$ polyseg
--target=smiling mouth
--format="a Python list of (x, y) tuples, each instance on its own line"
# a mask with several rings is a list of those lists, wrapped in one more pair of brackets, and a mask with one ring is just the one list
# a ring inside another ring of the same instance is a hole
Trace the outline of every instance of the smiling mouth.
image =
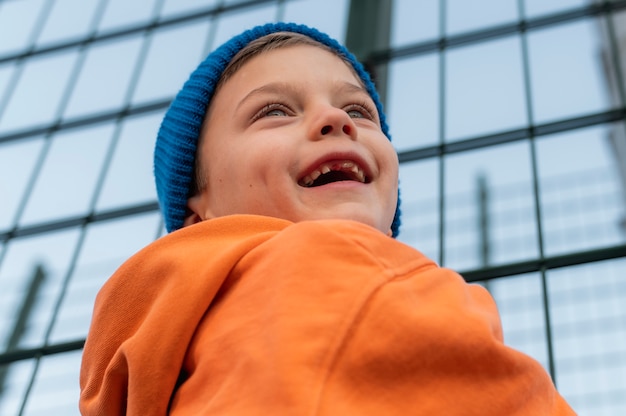
[(323, 163), (307, 175), (302, 178), (298, 181), (299, 185), (307, 188), (316, 187), (340, 181), (355, 181), (361, 183), (369, 183), (369, 180), (365, 174), (364, 170), (355, 162), (350, 160), (337, 160)]

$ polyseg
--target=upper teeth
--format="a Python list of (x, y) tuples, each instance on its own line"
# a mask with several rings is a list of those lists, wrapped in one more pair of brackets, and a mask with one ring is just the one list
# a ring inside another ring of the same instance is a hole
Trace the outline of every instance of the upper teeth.
[(353, 161), (345, 160), (347, 161), (336, 161), (326, 162), (317, 167), (317, 168), (301, 179), (301, 183), (310, 187), (319, 176), (334, 171), (353, 172), (355, 179), (362, 183), (365, 183), (365, 174), (362, 168)]

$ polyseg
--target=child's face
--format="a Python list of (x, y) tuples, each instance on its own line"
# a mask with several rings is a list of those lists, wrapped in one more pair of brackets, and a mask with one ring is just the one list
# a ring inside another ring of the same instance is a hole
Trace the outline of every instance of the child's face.
[(186, 220), (185, 225), (202, 220), (232, 214), (257, 214), (297, 221), (320, 219), (350, 219), (368, 224), (386, 233), (390, 230), (397, 202), (398, 178), (398, 159), (393, 147), (381, 130), (374, 103), (352, 71), (341, 59), (329, 52), (313, 46), (297, 45), (262, 53), (244, 64), (222, 87), (213, 98), (202, 134), (198, 155), (207, 186), (187, 202), (193, 214)]

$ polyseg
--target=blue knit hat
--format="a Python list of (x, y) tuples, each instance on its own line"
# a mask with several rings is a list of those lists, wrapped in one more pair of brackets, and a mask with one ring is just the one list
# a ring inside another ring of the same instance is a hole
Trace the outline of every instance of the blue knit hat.
[[(166, 228), (169, 233), (182, 227), (187, 212), (186, 205), (195, 174), (194, 170), (197, 144), (202, 124), (209, 104), (222, 73), (233, 57), (244, 47), (252, 41), (268, 34), (284, 31), (303, 34), (333, 49), (348, 60), (362, 81), (375, 104), (379, 114), (382, 131), (390, 139), (388, 128), (378, 94), (370, 77), (363, 67), (346, 48), (327, 35), (307, 26), (290, 23), (270, 23), (250, 29), (234, 37), (213, 51), (196, 69), (190, 76), (171, 104), (163, 119), (157, 137), (154, 156), (154, 172), (160, 208), (164, 217)], [(400, 222), (400, 200), (398, 195), (398, 204), (392, 225), (392, 233), (394, 237), (398, 235)]]

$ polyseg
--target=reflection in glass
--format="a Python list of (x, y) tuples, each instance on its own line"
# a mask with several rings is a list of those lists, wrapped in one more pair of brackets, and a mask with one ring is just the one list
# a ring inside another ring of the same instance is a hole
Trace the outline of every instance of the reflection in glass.
[(479, 30), (490, 27), (513, 23), (518, 19), (518, 0), (481, 0), (480, 3), (464, 0), (445, 0), (446, 4), (447, 20), (446, 25), (447, 35), (450, 35), (475, 30)]
[[(300, 0), (294, 1), (284, 2), (284, 13), (281, 20), (288, 22), (296, 22), (308, 25), (318, 29), (341, 42), (345, 39), (345, 35), (347, 28), (349, 5), (350, 2), (346, 0)], [(319, 13), (320, 10), (332, 10), (332, 13)]]
[[(170, 27), (154, 32), (146, 59), (132, 100), (134, 104), (147, 101), (171, 98), (177, 93), (193, 69), (203, 57), (201, 55), (205, 46), (208, 30), (209, 21), (205, 20), (195, 24), (189, 24), (182, 26)], [(184, 49), (179, 45), (185, 45)]]
[(536, 222), (534, 214), (534, 197), (529, 142), (517, 142), (446, 156), (445, 161), (445, 265), (460, 270), (483, 267), (529, 259), (538, 255)]
[(599, 34), (594, 21), (589, 19), (543, 29), (529, 31), (528, 38), (531, 90), (534, 122), (539, 124), (560, 119), (585, 115), (607, 109), (609, 105), (603, 93), (603, 78), (598, 42)]
[(0, 230), (7, 230), (12, 227), (25, 194), (31, 190), (27, 188), (39, 155), (45, 140), (41, 137), (35, 137), (14, 142), (9, 142), (0, 144), (0, 194), (1, 198), (0, 209)]
[(387, 101), (385, 109), (394, 147), (399, 151), (418, 148), (438, 143), (440, 139), (439, 124), (440, 117), (439, 86), (439, 60), (436, 54), (395, 60), (389, 63)]
[(67, 416), (79, 414), (77, 405), (80, 391), (79, 386), (79, 373), (81, 357), (81, 351), (72, 351), (43, 357), (40, 362), (33, 387), (29, 395), (25, 409), (25, 414), (34, 416), (61, 415)]
[(541, 194), (541, 209), (545, 251), (547, 255), (552, 255), (607, 246), (624, 242), (626, 237), (620, 225), (624, 215), (623, 196), (624, 190), (621, 185), (615, 163), (611, 156), (608, 138), (610, 126), (598, 126), (542, 137), (537, 142), (537, 152)]
[(540, 362), (548, 372), (548, 364), (545, 321), (541, 280), (539, 273), (490, 280), (485, 285), (496, 301), (503, 327), (505, 344), (521, 351), (531, 356)]
[(147, 23), (152, 16), (155, 0), (130, 1), (124, 0), (107, 0), (106, 8), (102, 19), (98, 28), (98, 32), (107, 32), (120, 29), (138, 24)]
[(52, 143), (21, 219), (21, 225), (86, 214), (92, 199), (95, 186), (113, 130), (112, 124), (94, 126), (84, 129), (75, 129), (62, 131), (51, 137)]
[(514, 36), (464, 47), (450, 49), (447, 55), (446, 66), (445, 100), (446, 112), (446, 137), (448, 141), (515, 129), (523, 127), (527, 122), (521, 55), (520, 37)]
[(78, 261), (75, 267), (51, 336), (51, 343), (72, 341), (85, 337), (90, 324), (95, 296), (105, 282), (122, 263), (154, 239), (157, 234), (160, 224), (160, 214), (155, 212), (120, 219), (91, 224), (88, 228)]
[[(34, 347), (42, 344), (50, 322), (52, 313), (74, 252), (78, 236), (78, 229), (68, 230), (15, 239), (10, 241), (6, 248), (7, 252), (0, 269), (0, 286), (2, 290), (0, 294), (0, 339), (8, 340), (16, 325), (16, 318), (23, 307), (24, 299), (31, 290), (37, 301), (33, 305), (32, 309), (25, 310), (26, 324), (23, 334), (16, 341), (13, 349)], [(39, 267), (40, 275), (34, 279)]]
[(407, 44), (421, 42), (438, 38), (439, 34), (439, 0), (422, 0), (418, 1), (410, 0), (394, 0), (392, 6), (391, 37), (391, 47), (403, 46)]
[(82, 1), (68, 0), (55, 0), (49, 15), (36, 42), (38, 46), (44, 46), (55, 43), (72, 40), (85, 35), (92, 28), (88, 27), (92, 20), (96, 7), (101, 0)]
[(96, 112), (111, 110), (122, 105), (123, 100), (127, 93), (131, 76), (141, 44), (141, 36), (135, 36), (131, 38), (126, 38), (112, 42), (100, 43), (93, 46), (88, 50), (86, 60), (80, 74), (75, 82), (75, 88), (64, 115), (65, 119), (83, 116)]
[(436, 262), (439, 260), (439, 225), (440, 221), (439, 208), (439, 164), (437, 158), (417, 162), (405, 163), (400, 166), (400, 184), (402, 219), (398, 240), (414, 247)]
[(51, 123), (57, 117), (62, 96), (66, 89), (77, 55), (77, 50), (71, 50), (58, 53), (36, 56), (28, 60), (14, 90), (7, 108), (0, 116), (0, 133)]
[(562, 394), (579, 413), (592, 415), (607, 414), (626, 414), (626, 403), (623, 399), (626, 395), (626, 299), (626, 282), (624, 278), (625, 258), (548, 271), (548, 277), (558, 386)]
[(110, 166), (105, 167), (108, 172), (96, 206), (96, 211), (125, 207), (134, 204), (149, 202), (156, 200), (156, 192), (153, 174), (153, 156), (154, 144), (163, 114), (159, 112), (139, 117), (132, 117), (125, 119)]
[(28, 1), (0, 1), (0, 57), (10, 53), (14, 53), (22, 49), (30, 46), (29, 42), (33, 33), (37, 29), (34, 25), (38, 19), (40, 10), (44, 4), (44, 0), (32, 0)]

